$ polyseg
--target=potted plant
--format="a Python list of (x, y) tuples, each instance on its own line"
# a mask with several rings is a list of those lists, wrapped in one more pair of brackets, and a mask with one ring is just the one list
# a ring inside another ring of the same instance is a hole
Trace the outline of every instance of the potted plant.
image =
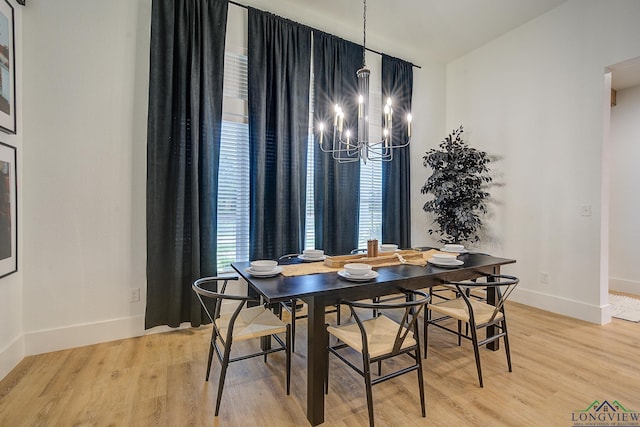
[(443, 243), (478, 242), (480, 239), (478, 233), (482, 226), (481, 215), (487, 212), (486, 202), (490, 195), (485, 189), (492, 179), (489, 173), (489, 166), (490, 160), (487, 153), (468, 146), (462, 139), (463, 127), (461, 126), (447, 136), (440, 144), (438, 149), (429, 149), (423, 158), (425, 167), (431, 168), (432, 174), (421, 189), (421, 194), (430, 194), (434, 197), (427, 201), (423, 207), (424, 211), (433, 214), (435, 227), (428, 230), (429, 234), (438, 233), (441, 237), (439, 241)]

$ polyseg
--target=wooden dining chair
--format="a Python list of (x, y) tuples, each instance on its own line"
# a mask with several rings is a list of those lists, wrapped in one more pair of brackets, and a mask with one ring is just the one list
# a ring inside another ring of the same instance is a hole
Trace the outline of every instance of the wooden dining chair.
[[(291, 299), (280, 303), (280, 319), (282, 319), (282, 314), (284, 310), (288, 313), (290, 318), (291, 332), (292, 337), (291, 342), (291, 351), (295, 352), (296, 321), (297, 320), (307, 318), (306, 304), (300, 300), (295, 298)], [(337, 323), (340, 324), (340, 312), (339, 305), (326, 307), (326, 313), (336, 313), (337, 319)], [(300, 255), (296, 253), (297, 254), (288, 254), (281, 256), (278, 260), (279, 262), (292, 260)]]
[[(417, 371), (422, 417), (426, 416), (423, 375), (417, 321), (419, 315), (431, 297), (427, 293), (420, 291), (398, 290), (405, 295), (407, 301), (400, 303), (367, 303), (356, 301), (342, 300), (341, 303), (348, 306), (355, 321), (349, 324), (334, 326), (327, 325), (327, 367), (325, 379), (325, 393), (329, 393), (329, 353), (333, 354), (364, 378), (370, 427), (374, 426), (372, 386), (412, 371)], [(381, 371), (382, 361), (404, 355), (414, 360), (412, 365), (383, 375)], [(362, 362), (361, 367), (351, 362), (346, 355), (346, 347), (354, 350), (361, 356)], [(357, 309), (375, 309), (381, 314), (367, 319), (363, 319)], [(377, 363), (378, 369), (376, 378), (372, 378), (371, 367), (372, 363)], [(330, 335), (338, 339), (336, 345), (330, 345)], [(401, 318), (399, 323), (391, 317)]]
[[(213, 354), (215, 352), (221, 364), (215, 411), (215, 416), (218, 416), (225, 380), (227, 368), (230, 363), (260, 356), (264, 356), (265, 363), (268, 354), (284, 350), (286, 354), (286, 394), (290, 395), (290, 381), (291, 359), (290, 349), (291, 339), (290, 326), (282, 321), (270, 310), (259, 304), (258, 300), (251, 297), (226, 293), (226, 287), (229, 280), (237, 280), (237, 277), (206, 277), (197, 280), (193, 283), (192, 287), (212, 324), (212, 332), (205, 381), (209, 380)], [(270, 345), (264, 350), (231, 358), (231, 347), (234, 342), (260, 338), (272, 338), (280, 345), (274, 348)], [(258, 303), (255, 307), (245, 308), (249, 301)], [(221, 289), (217, 291), (217, 283), (223, 281)], [(285, 334), (284, 342), (278, 334)]]
[[(463, 338), (472, 341), (480, 387), (483, 387), (483, 381), (479, 349), (483, 345), (503, 339), (509, 372), (512, 372), (512, 367), (505, 310), (505, 303), (519, 282), (518, 278), (506, 275), (487, 275), (482, 280), (457, 282), (453, 281), (445, 281), (444, 285), (454, 288), (455, 298), (444, 298), (436, 293), (432, 294), (432, 300), (427, 306), (424, 325), (425, 357), (427, 357), (428, 343), (428, 327), (432, 325), (458, 336), (458, 346)], [(496, 298), (495, 305), (490, 304), (487, 299), (474, 297), (473, 289), (483, 289), (487, 292), (495, 292)], [(478, 339), (478, 330), (492, 326), (498, 332), (482, 340)], [(457, 328), (453, 329), (447, 321), (457, 321)], [(464, 333), (461, 327), (463, 323), (467, 326)]]

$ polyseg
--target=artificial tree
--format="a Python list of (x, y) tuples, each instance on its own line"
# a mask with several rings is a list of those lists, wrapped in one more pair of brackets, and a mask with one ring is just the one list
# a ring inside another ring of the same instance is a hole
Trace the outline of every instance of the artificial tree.
[(423, 209), (434, 216), (434, 223), (437, 227), (428, 229), (429, 234), (437, 233), (442, 237), (438, 240), (443, 243), (477, 242), (481, 239), (478, 234), (482, 226), (481, 215), (487, 212), (487, 200), (490, 195), (486, 190), (492, 179), (489, 173), (489, 166), (490, 160), (487, 153), (468, 146), (462, 139), (463, 127), (461, 126), (449, 134), (440, 144), (438, 149), (429, 149), (423, 158), (423, 165), (432, 169), (432, 174), (421, 189), (422, 194), (430, 194), (434, 196), (424, 204)]

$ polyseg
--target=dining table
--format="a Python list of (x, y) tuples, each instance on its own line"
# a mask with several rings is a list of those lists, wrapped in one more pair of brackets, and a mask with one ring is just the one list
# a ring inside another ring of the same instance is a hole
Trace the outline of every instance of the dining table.
[[(236, 262), (231, 265), (256, 293), (268, 304), (276, 304), (298, 298), (308, 304), (306, 373), (307, 399), (306, 412), (309, 423), (313, 426), (324, 423), (324, 376), (327, 368), (326, 345), (325, 307), (338, 304), (342, 300), (359, 300), (395, 294), (400, 289), (429, 289), (446, 281), (456, 281), (473, 279), (490, 274), (500, 274), (500, 266), (515, 263), (514, 259), (502, 258), (480, 253), (466, 252), (458, 254), (457, 259), (462, 261), (462, 265), (441, 267), (430, 263), (424, 265), (404, 264), (399, 261), (394, 265), (373, 266), (378, 276), (368, 281), (352, 281), (344, 278), (338, 269), (325, 268), (321, 262), (304, 264), (316, 264), (317, 268), (312, 265), (296, 266), (305, 262), (301, 259), (294, 258), (283, 263), (278, 274), (272, 277), (256, 277), (250, 273), (250, 262)], [(439, 250), (429, 247), (413, 248), (425, 253), (425, 262), (427, 257)], [(495, 304), (496, 295), (488, 291), (487, 302)], [(498, 341), (486, 345), (493, 350), (498, 350)], [(490, 337), (495, 331), (489, 327), (486, 332)]]

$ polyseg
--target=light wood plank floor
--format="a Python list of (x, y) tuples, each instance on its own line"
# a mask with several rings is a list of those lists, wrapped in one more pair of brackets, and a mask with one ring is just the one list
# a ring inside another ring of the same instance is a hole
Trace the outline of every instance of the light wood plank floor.
[[(210, 327), (182, 330), (27, 357), (0, 383), (0, 426), (308, 426), (305, 414), (305, 320), (300, 323), (292, 370), (292, 394), (286, 397), (284, 387), (284, 354), (271, 355), (267, 364), (259, 358), (231, 364), (220, 414), (216, 419), (213, 412), (219, 366), (215, 359), (210, 383), (204, 381)], [(430, 354), (424, 367), (427, 403), (427, 419), (420, 417), (416, 376), (409, 374), (373, 387), (376, 425), (384, 426), (570, 426), (573, 411), (584, 409), (595, 400), (617, 400), (631, 410), (640, 411), (640, 324), (615, 319), (611, 324), (600, 326), (571, 319), (513, 303), (508, 306), (514, 372), (507, 372), (504, 352), (481, 351), (485, 380), (484, 389), (478, 388), (472, 349), (466, 341), (458, 348), (455, 337), (434, 329), (430, 341)], [(325, 426), (367, 426), (368, 422), (363, 381), (336, 359), (331, 358), (330, 392), (326, 400)]]

